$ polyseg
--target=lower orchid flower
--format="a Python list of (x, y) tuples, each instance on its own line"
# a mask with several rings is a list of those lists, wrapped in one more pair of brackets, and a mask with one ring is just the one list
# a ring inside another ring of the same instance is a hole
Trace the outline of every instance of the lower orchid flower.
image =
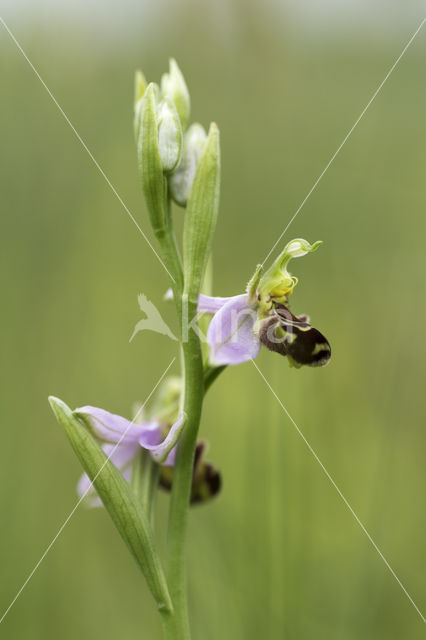
[(234, 365), (254, 359), (259, 353), (262, 344), (271, 350), (287, 356), (291, 364), (298, 367), (303, 365), (320, 366), (327, 364), (331, 356), (331, 348), (326, 338), (316, 329), (311, 326), (307, 316), (295, 317), (288, 308), (288, 299), (297, 283), (297, 279), (289, 274), (286, 267), (291, 258), (300, 257), (316, 250), (321, 243), (317, 242), (312, 245), (303, 239), (295, 239), (287, 245), (282, 253), (264, 275), (260, 264), (248, 285), (246, 293), (226, 298), (215, 297), (200, 295), (198, 309), (200, 313), (214, 314), (207, 332), (207, 339), (210, 349), (210, 361), (213, 366)]
[[(86, 424), (97, 439), (102, 442), (102, 448), (111, 461), (122, 473), (125, 479), (129, 482), (133, 462), (142, 448), (149, 451), (154, 461), (163, 465), (170, 466), (174, 464), (176, 449), (176, 444), (181, 434), (184, 424), (184, 414), (180, 414), (172, 426), (160, 420), (153, 420), (137, 423), (111, 413), (103, 409), (90, 406), (75, 409), (74, 414)], [(80, 496), (88, 495), (90, 506), (101, 506), (101, 501), (96, 495), (88, 476), (84, 473), (79, 481), (77, 490)]]

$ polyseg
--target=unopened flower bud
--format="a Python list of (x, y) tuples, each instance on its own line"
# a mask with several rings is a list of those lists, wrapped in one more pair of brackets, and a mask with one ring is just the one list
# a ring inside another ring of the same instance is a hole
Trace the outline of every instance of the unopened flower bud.
[(158, 143), (163, 169), (166, 172), (171, 172), (177, 165), (181, 157), (182, 145), (182, 129), (176, 109), (173, 103), (166, 99), (160, 102), (157, 109), (158, 139)]
[(186, 206), (190, 190), (192, 185), (199, 161), (203, 151), (207, 137), (205, 130), (200, 124), (194, 123), (189, 127), (184, 136), (181, 160), (177, 168), (170, 177), (169, 182), (170, 192), (175, 202), (181, 206)]
[(174, 103), (181, 122), (182, 130), (185, 130), (187, 124), (189, 119), (190, 111), (190, 98), (188, 89), (182, 73), (174, 59), (170, 59), (169, 64), (169, 73), (163, 74), (161, 81), (161, 89), (163, 97), (167, 97)]

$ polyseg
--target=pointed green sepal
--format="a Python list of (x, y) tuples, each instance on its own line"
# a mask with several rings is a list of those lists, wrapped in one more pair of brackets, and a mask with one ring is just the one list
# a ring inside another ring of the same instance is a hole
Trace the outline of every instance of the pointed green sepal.
[(51, 396), (49, 402), (60, 425), (64, 430), (73, 448), (85, 471), (89, 477), (121, 536), (138, 564), (157, 603), (158, 608), (167, 611), (172, 611), (172, 605), (164, 573), (154, 544), (152, 531), (147, 517), (138, 506), (129, 486), (118, 469), (111, 463), (99, 445), (82, 422), (74, 414), (64, 402)]
[(165, 73), (162, 77), (161, 82), (161, 87), (162, 95), (167, 97), (174, 103), (181, 122), (182, 130), (184, 131), (188, 123), (190, 112), (190, 95), (183, 75), (175, 60), (172, 57), (169, 61), (169, 73)]
[(217, 218), (219, 201), (220, 167), (220, 154), (219, 131), (215, 123), (211, 123), (208, 135), (195, 175), (188, 198), (185, 219), (183, 237), (184, 274), (185, 286), (185, 292), (188, 296), (188, 300), (192, 303), (197, 302), (211, 248)]
[(150, 82), (137, 108), (138, 125), (137, 140), (137, 148), (138, 166), (145, 198), (153, 229), (156, 233), (164, 229), (167, 186), (163, 171), (163, 167), (159, 147), (158, 137), (157, 104), (158, 90), (154, 84)]

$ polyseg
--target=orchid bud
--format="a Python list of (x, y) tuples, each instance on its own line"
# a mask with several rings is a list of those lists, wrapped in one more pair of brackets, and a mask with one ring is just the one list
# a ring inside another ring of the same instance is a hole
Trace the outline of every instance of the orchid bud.
[(204, 148), (207, 137), (205, 130), (200, 124), (194, 123), (189, 127), (184, 136), (181, 160), (177, 168), (169, 178), (169, 187), (172, 198), (182, 207), (186, 206), (190, 190), (194, 179), (198, 164)]
[(163, 172), (163, 166), (159, 148), (157, 112), (157, 90), (154, 83), (150, 83), (137, 107), (137, 149), (138, 165), (144, 194), (154, 233), (160, 231), (165, 227), (165, 208), (167, 184)]
[(199, 294), (204, 277), (206, 267), (209, 257), (217, 218), (219, 201), (220, 167), (220, 156), (219, 131), (215, 123), (211, 123), (210, 128), (188, 197), (183, 236), (183, 250), (185, 291), (191, 304), (197, 304)]
[(166, 99), (161, 101), (157, 109), (158, 139), (159, 151), (164, 172), (171, 172), (177, 165), (181, 157), (182, 145), (182, 127), (175, 107), (173, 103)]
[(179, 68), (175, 60), (172, 58), (169, 62), (169, 73), (163, 74), (161, 81), (161, 87), (162, 95), (170, 99), (174, 104), (181, 122), (182, 130), (184, 131), (188, 122), (190, 113), (190, 98), (188, 89), (182, 73)]

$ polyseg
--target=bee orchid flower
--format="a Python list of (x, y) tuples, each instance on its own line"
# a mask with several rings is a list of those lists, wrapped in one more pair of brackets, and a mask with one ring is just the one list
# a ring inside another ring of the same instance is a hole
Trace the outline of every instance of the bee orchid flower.
[(200, 295), (198, 307), (199, 312), (213, 315), (207, 333), (207, 339), (210, 349), (210, 361), (213, 366), (234, 365), (254, 359), (259, 353), (262, 344), (271, 350), (287, 356), (292, 365), (298, 367), (303, 365), (320, 366), (327, 364), (331, 355), (331, 348), (326, 338), (316, 329), (311, 326), (307, 316), (296, 317), (288, 308), (288, 300), (298, 280), (287, 271), (287, 265), (292, 258), (300, 257), (316, 250), (321, 243), (317, 242), (312, 245), (304, 239), (295, 239), (289, 243), (268, 271), (263, 274), (262, 266), (258, 267), (247, 287), (246, 293), (226, 298), (215, 297)]
[[(181, 413), (175, 423), (171, 426), (162, 421), (154, 420), (138, 423), (128, 420), (121, 416), (113, 414), (103, 409), (90, 406), (75, 409), (74, 414), (88, 426), (94, 436), (101, 442), (104, 453), (109, 457), (111, 462), (121, 471), (125, 479), (129, 482), (133, 462), (138, 453), (142, 449), (148, 450), (155, 461), (166, 466), (173, 466), (175, 458), (176, 445), (184, 425), (184, 417)], [(92, 489), (92, 483), (87, 475), (83, 474), (78, 483), (77, 492), (81, 496), (88, 494), (90, 506), (100, 506), (101, 502)]]

